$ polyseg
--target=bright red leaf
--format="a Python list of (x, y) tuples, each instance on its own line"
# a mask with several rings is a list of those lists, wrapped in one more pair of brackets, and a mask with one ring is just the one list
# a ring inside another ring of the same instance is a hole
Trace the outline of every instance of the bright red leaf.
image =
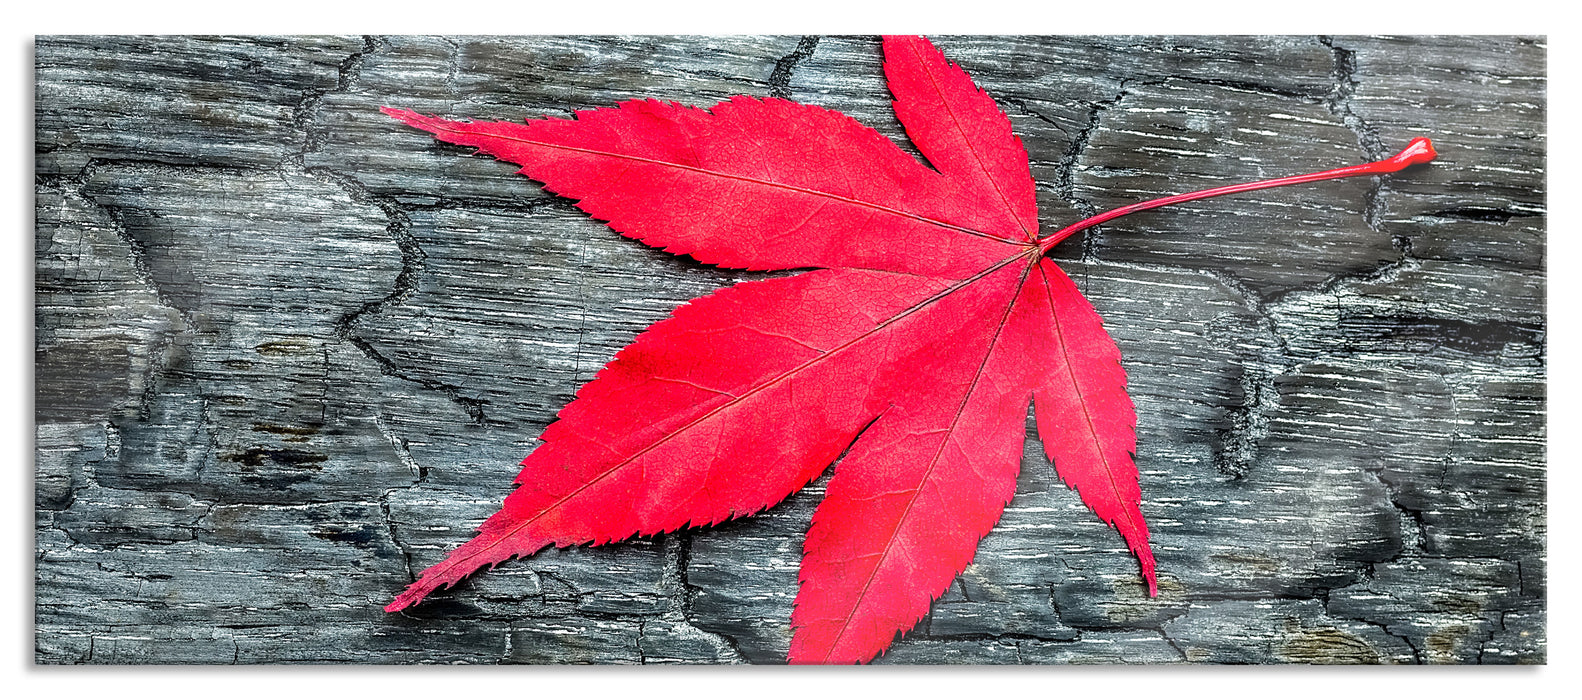
[(1094, 309), (1045, 253), (1060, 240), (1101, 220), (1173, 202), (1297, 182), (1397, 170), (1433, 156), (1424, 140), (1389, 161), (1283, 180), (1213, 190), (1127, 207), (1040, 237), (1027, 153), (993, 100), (924, 38), (886, 37), (885, 70), (900, 121), (933, 170), (876, 132), (837, 112), (778, 99), (734, 98), (707, 110), (649, 100), (524, 123), (454, 122), (387, 107), (385, 113), (436, 136), (524, 166), (520, 171), (628, 237), (714, 265), (761, 270), (819, 268), (793, 276), (739, 284), (685, 304), (622, 350), (558, 415), (516, 479), (518, 487), (472, 539), (432, 568), (385, 609), (396, 612), (486, 566), (552, 546), (600, 544), (744, 517), (776, 504), (814, 479), (847, 449), (814, 516), (804, 549), (790, 658), (793, 663), (866, 663), (917, 622), (968, 563), (1014, 493), (1029, 401), (1043, 442), (1060, 476), (1102, 520), (1116, 528), (1138, 559), (1152, 595), (1158, 591), (1134, 460), (1136, 420), (1117, 349)]

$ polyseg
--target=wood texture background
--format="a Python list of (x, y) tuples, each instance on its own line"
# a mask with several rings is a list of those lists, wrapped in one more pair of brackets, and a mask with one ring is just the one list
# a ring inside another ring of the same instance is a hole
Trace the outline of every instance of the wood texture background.
[[(499, 164), (399, 125), (377, 112), (385, 104), (456, 118), (556, 116), (641, 96), (705, 105), (735, 94), (787, 97), (845, 111), (900, 142), (873, 38), (40, 37), (36, 43), (36, 662), (41, 663), (781, 663), (786, 651), (801, 541), (824, 480), (759, 517), (615, 546), (551, 551), (486, 572), (402, 615), (379, 608), (496, 509), (537, 433), (619, 347), (686, 299), (760, 274), (714, 269), (628, 241)], [(1347, 181), (1204, 202), (1120, 220), (1062, 245), (1054, 254), (1092, 298), (1122, 349), (1141, 420), (1138, 458), (1163, 591), (1148, 599), (1124, 545), (1058, 483), (1030, 433), (1017, 496), (969, 569), (880, 663), (1543, 663), (1545, 656), (1545, 41), (1527, 37), (936, 38), (936, 43), (1001, 103), (1030, 152), (1044, 227), (1147, 197), (1382, 158), (1419, 134), (1435, 138), (1442, 160), (1381, 181)]]

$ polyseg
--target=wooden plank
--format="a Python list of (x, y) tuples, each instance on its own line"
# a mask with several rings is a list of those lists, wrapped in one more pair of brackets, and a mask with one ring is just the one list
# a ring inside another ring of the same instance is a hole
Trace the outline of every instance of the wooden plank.
[[(37, 44), (36, 662), (41, 663), (777, 663), (784, 660), (803, 537), (823, 480), (760, 516), (639, 542), (547, 552), (474, 577), (403, 616), (378, 609), (498, 507), (522, 456), (575, 390), (639, 331), (691, 297), (761, 275), (702, 266), (623, 238), (498, 164), (391, 122), (376, 108), (394, 105), (461, 118), (554, 116), (644, 96), (705, 105), (734, 94), (777, 95), (845, 111), (911, 149), (889, 109), (876, 39), (861, 37), (39, 37)], [(1116, 221), (1056, 248), (1055, 255), (1093, 300), (1122, 349), (1140, 416), (1138, 465), (1160, 567), (1161, 596), (1148, 599), (1123, 543), (1056, 480), (1031, 432), (1016, 497), (970, 568), (880, 663), (1542, 663), (1545, 659), (1545, 41), (1518, 37), (938, 37), (938, 45), (1000, 102), (1029, 150), (1045, 227), (1130, 201), (1216, 184), (1328, 168), (1385, 155), (1416, 134), (1435, 137), (1442, 160), (1378, 182), (1348, 181), (1211, 201)]]

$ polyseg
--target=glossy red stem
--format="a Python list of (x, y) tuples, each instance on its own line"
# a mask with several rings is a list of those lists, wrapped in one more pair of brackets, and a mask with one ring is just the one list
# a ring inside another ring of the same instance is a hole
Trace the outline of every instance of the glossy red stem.
[(1071, 235), (1104, 222), (1133, 213), (1179, 203), (1237, 193), (1326, 180), (1396, 172), (1412, 165), (1430, 162), (1437, 154), (1428, 138), (1415, 138), (1402, 151), (1388, 159), (1325, 171), (1256, 182), (1226, 186), (1156, 199), (1119, 208), (1087, 218), (1040, 239), (1040, 251), (1046, 253), (1055, 245)]

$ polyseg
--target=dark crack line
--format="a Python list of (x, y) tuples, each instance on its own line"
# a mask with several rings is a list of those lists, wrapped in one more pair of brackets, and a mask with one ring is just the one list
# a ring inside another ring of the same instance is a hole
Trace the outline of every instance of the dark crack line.
[(102, 202), (88, 193), (88, 185), (94, 173), (109, 162), (91, 158), (84, 166), (77, 177), (62, 182), (74, 182), (75, 187), (69, 190), (85, 202), (100, 210), (110, 222), (114, 233), (127, 246), (136, 279), (155, 295), (156, 300), (163, 306), (175, 312), (181, 321), (180, 327), (171, 328), (164, 332), (153, 333), (147, 354), (148, 360), (147, 379), (138, 398), (138, 418), (144, 422), (151, 419), (162, 379), (170, 368), (172, 348), (177, 344), (177, 339), (196, 331), (196, 321), (191, 311), (176, 303), (172, 294), (160, 284), (154, 274), (148, 247), (145, 242), (133, 235), (120, 208)]
[(684, 529), (665, 534), (664, 552), (665, 566), (661, 581), (666, 597), (670, 602), (659, 619), (682, 623), (699, 635), (712, 639), (718, 646), (729, 652), (729, 656), (721, 654), (718, 660), (726, 662), (746, 663), (747, 659), (736, 640), (726, 635), (699, 627), (693, 623), (693, 607), (696, 591), (701, 589), (690, 584), (687, 573), (690, 563), (693, 534), (688, 530)]
[(191, 529), (192, 541), (197, 542), (201, 542), (200, 533), (210, 530), (212, 527), (204, 525), (204, 521), (209, 519), (213, 513), (220, 505), (219, 501), (217, 500), (206, 501), (206, 506), (204, 512), (193, 520), (191, 523), (184, 527)]
[(390, 494), (397, 490), (409, 489), (418, 484), (415, 483), (411, 486), (394, 488), (385, 490), (378, 499), (386, 527), (393, 544), (402, 552), (405, 568), (410, 582), (416, 582), (418, 578), (413, 564), (411, 550), (399, 535), (391, 511), (389, 501)]
[(1133, 627), (1132, 629), (1152, 631), (1160, 635), (1161, 639), (1178, 653), (1183, 661), (1191, 661), (1186, 651), (1177, 642), (1166, 629), (1172, 622), (1188, 614), (1189, 610), (1183, 610), (1167, 616), (1152, 625), (1141, 625)]
[[(535, 570), (541, 582), (546, 581), (554, 583), (569, 594), (569, 598), (564, 598), (571, 603), (573, 608), (577, 609), (579, 614), (597, 619), (627, 619), (627, 617), (601, 611), (582, 609), (587, 594), (582, 591), (571, 581), (551, 571), (545, 571)], [(544, 600), (550, 600), (548, 592), (548, 586), (543, 586)]]
[[(1075, 645), (1081, 639), (1064, 639), (1023, 632), (982, 633), (970, 632), (934, 635), (930, 634), (919, 634), (915, 628), (899, 641), (915, 638), (922, 638), (930, 641), (953, 642), (1006, 642), (1010, 643), (1025, 642), (1035, 642), (1051, 644)], [(1157, 631), (1147, 627), (1137, 628), (1115, 628), (1107, 631), (1123, 630), (1128, 631), (1146, 630)]]
[(799, 64), (812, 56), (820, 40), (816, 35), (802, 36), (793, 52), (778, 59), (769, 79), (770, 95), (777, 98), (790, 99), (791, 95), (789, 84), (794, 71)]
[(1274, 373), (1259, 368), (1241, 365), (1242, 374), (1239, 382), (1243, 398), (1241, 405), (1226, 410), (1228, 425), (1215, 431), (1217, 440), (1212, 453), (1213, 462), (1216, 470), (1235, 481), (1243, 479), (1251, 469), (1258, 455), (1261, 443), (1269, 434), (1269, 415), (1280, 407), (1281, 401), (1274, 379)]
[(334, 184), (348, 194), (354, 202), (377, 207), (387, 218), (387, 232), (402, 254), (402, 268), (388, 293), (380, 299), (364, 303), (360, 308), (341, 317), (335, 324), (336, 337), (343, 339), (348, 337), (351, 329), (362, 316), (379, 312), (386, 306), (409, 297), (417, 291), (419, 278), (426, 268), (426, 254), (413, 234), (410, 216), (392, 197), (377, 195), (356, 179), (330, 168), (305, 166), (305, 156), (322, 148), (325, 138), (315, 125), (323, 99), (330, 94), (350, 89), (360, 76), (360, 69), (366, 57), (387, 47), (388, 43), (376, 37), (364, 36), (364, 49), (350, 55), (341, 62), (336, 87), (327, 91), (310, 92), (297, 107), (295, 127), (304, 134), (304, 150), (289, 160), (304, 172), (318, 179)]
[(353, 53), (341, 62), (336, 86), (332, 89), (306, 92), (294, 114), (294, 125), (303, 134), (304, 150), (287, 159), (281, 167), (298, 169), (312, 177), (339, 187), (356, 203), (377, 207), (387, 218), (386, 231), (401, 253), (402, 267), (392, 284), (391, 290), (381, 298), (366, 302), (336, 320), (333, 327), (336, 339), (350, 343), (381, 367), (382, 373), (402, 379), (442, 394), (465, 410), (475, 425), (484, 426), (487, 419), (482, 408), (488, 401), (462, 396), (459, 388), (436, 380), (419, 378), (409, 375), (365, 340), (355, 335), (353, 330), (363, 317), (378, 313), (387, 307), (411, 297), (419, 291), (419, 282), (427, 267), (427, 256), (413, 232), (411, 218), (406, 210), (394, 197), (374, 193), (355, 178), (331, 168), (306, 166), (306, 156), (322, 148), (327, 141), (316, 124), (324, 98), (332, 94), (351, 89), (360, 77), (360, 70), (367, 57), (388, 48), (389, 43), (381, 37), (365, 36), (363, 49)]
[(1443, 490), (1450, 491), (1449, 474), (1451, 466), (1455, 464), (1463, 438), (1476, 443), (1461, 429), (1462, 413), (1459, 397), (1463, 384), (1452, 378), (1451, 371), (1447, 368), (1439, 373), (1442, 382), (1446, 389), (1446, 395), (1450, 404), (1450, 416), (1452, 428), (1449, 432), (1445, 453), (1440, 461), (1440, 467), (1436, 485)]
[(1346, 617), (1338, 618), (1372, 626), (1380, 630), (1385, 634), (1400, 641), (1407, 646), (1411, 653), (1414, 663), (1418, 665), (1424, 665), (1424, 659), (1421, 651), (1409, 636), (1404, 635), (1393, 632), (1386, 624)]
[(407, 299), (418, 292), (420, 279), (427, 267), (427, 256), (413, 232), (410, 217), (404, 209), (391, 198), (373, 194), (361, 183), (354, 178), (328, 168), (306, 168), (308, 174), (338, 186), (356, 202), (373, 206), (381, 210), (387, 218), (386, 232), (397, 246), (402, 256), (402, 267), (387, 294), (379, 299), (363, 303), (358, 309), (344, 315), (334, 323), (336, 337), (344, 339), (349, 336), (352, 329), (363, 316), (377, 313), (389, 305)]
[(1192, 84), (1220, 87), (1235, 91), (1245, 92), (1304, 100), (1316, 103), (1326, 99), (1326, 95), (1245, 81), (1226, 79), (1216, 79), (1191, 76), (1172, 76), (1181, 81)]
[(669, 596), (671, 603), (665, 612), (684, 618), (690, 611), (692, 594), (688, 587), (686, 571), (690, 558), (691, 534), (684, 530), (678, 530), (666, 534), (664, 547), (665, 567), (662, 579), (662, 586), (673, 593)]
[(1384, 471), (1381, 467), (1362, 470), (1379, 482), (1396, 514), (1397, 530), (1401, 540), (1400, 547), (1391, 555), (1382, 559), (1364, 561), (1364, 578), (1353, 585), (1373, 582), (1377, 577), (1377, 565), (1395, 563), (1407, 557), (1437, 557), (1430, 543), (1424, 517), (1424, 511), (1410, 508), (1401, 503), (1401, 493), (1384, 475)]
[[(198, 394), (200, 423), (199, 427), (207, 433), (208, 439), (205, 445), (205, 452), (198, 460), (193, 472), (193, 479), (196, 484), (201, 486), (203, 482), (203, 476), (209, 465), (216, 459), (220, 449), (219, 433), (212, 409), (212, 405), (207, 390)], [(207, 389), (200, 380), (193, 380), (202, 388)]]
[(363, 62), (367, 56), (385, 48), (388, 44), (378, 37), (364, 35), (363, 48), (348, 55), (338, 66), (336, 85), (331, 88), (304, 91), (303, 97), (292, 111), (292, 126), (303, 135), (302, 151), (289, 158), (300, 165), (307, 154), (319, 152), (328, 141), (328, 135), (314, 127), (314, 122), (318, 119), (323, 102), (328, 95), (349, 90), (358, 79)]
[(642, 665), (647, 665), (647, 656), (643, 646), (644, 637), (646, 632), (647, 620), (639, 619), (637, 625), (637, 633), (634, 642), (638, 659), (638, 663)]
[(1030, 107), (1026, 100), (1009, 98), (1001, 98), (1000, 103), (1003, 105), (1011, 105), (1017, 107), (1020, 111), (1041, 121), (1058, 130), (1067, 137), (1071, 137), (1071, 132), (1064, 126), (1059, 123), (1055, 120)]
[(1216, 470), (1236, 481), (1246, 477), (1256, 462), (1261, 444), (1269, 435), (1269, 416), (1283, 406), (1275, 379), (1298, 367), (1287, 339), (1280, 333), (1267, 304), (1257, 292), (1229, 274), (1216, 270), (1194, 270), (1215, 280), (1242, 300), (1245, 307), (1256, 317), (1258, 326), (1273, 342), (1273, 347), (1261, 353), (1259, 357), (1240, 364), (1242, 374), (1239, 382), (1242, 392), (1242, 404), (1225, 409), (1229, 425), (1217, 431), (1212, 457)]
[(1267, 304), (1272, 311), (1296, 302), (1299, 298), (1315, 296), (1332, 296), (1337, 298), (1351, 294), (1344, 288), (1359, 284), (1387, 284), (1395, 282), (1402, 273), (1418, 270), (1422, 265), (1416, 258), (1403, 254), (1401, 258), (1383, 263), (1372, 269), (1363, 272), (1337, 274), (1310, 288), (1292, 290), (1275, 295)]
[[(132, 234), (120, 208), (103, 202), (89, 193), (89, 183), (96, 172), (105, 165), (123, 165), (128, 161), (109, 161), (98, 159), (89, 159), (75, 180), (74, 194), (101, 211), (111, 221), (114, 232), (129, 248), (136, 278), (151, 290), (161, 304), (177, 312), (181, 318), (186, 329), (195, 328), (195, 322), (191, 312), (175, 302), (172, 294), (160, 284), (153, 273), (148, 246)], [(200, 170), (206, 175), (215, 171), (205, 167), (176, 166), (160, 163), (163, 167), (184, 170)]]
[(1059, 197), (1081, 213), (1084, 218), (1098, 213), (1097, 206), (1088, 200), (1076, 195), (1074, 181), (1076, 165), (1098, 127), (1104, 111), (1120, 102), (1128, 93), (1123, 86), (1113, 98), (1096, 102), (1090, 103), (1087, 123), (1079, 128), (1071, 137), (1066, 149), (1059, 161), (1055, 190)]
[[(490, 213), (506, 216), (520, 216), (524, 213), (548, 209), (586, 217), (585, 213), (576, 208), (575, 202), (560, 197), (527, 199), (513, 199), (507, 204), (495, 199), (473, 198), (432, 197), (424, 196), (427, 202), (404, 201), (394, 197), (370, 194), (370, 196), (392, 203), (406, 212), (419, 211), (436, 212), (458, 210), (474, 213)], [(324, 172), (339, 172), (317, 166), (313, 171)]]
[(1168, 635), (1161, 632), (1161, 637), (1165, 643), (1171, 647), (1179, 656), (1182, 661), (1190, 661), (1190, 657), (1177, 641)]
[[(585, 338), (589, 314), (589, 305), (587, 295), (586, 282), (590, 275), (584, 273), (576, 275), (576, 290), (578, 302), (578, 323), (576, 345), (573, 361), (573, 381), (580, 387), (584, 382), (581, 378), (581, 365), (585, 343)], [(590, 240), (583, 238), (578, 249), (578, 256), (577, 266), (584, 272), (588, 271), (587, 252)]]
[[(1124, 78), (1119, 81), (1115, 95), (1107, 99), (1086, 103), (1089, 108), (1087, 123), (1081, 127), (1072, 135), (1065, 151), (1060, 158), (1055, 185), (1055, 194), (1084, 217), (1092, 216), (1098, 213), (1098, 207), (1090, 201), (1077, 195), (1074, 182), (1077, 165), (1095, 133), (1098, 129), (1104, 113), (1124, 100), (1131, 92), (1127, 87), (1134, 79)], [(1102, 226), (1095, 226), (1083, 232), (1081, 260), (1086, 263), (1098, 260), (1097, 252), (1102, 236)]]
[(1390, 503), (1397, 513), (1401, 538), (1401, 548), (1392, 556), (1378, 562), (1369, 562), (1370, 566), (1380, 563), (1392, 563), (1408, 556), (1438, 556), (1437, 552), (1428, 533), (1424, 510), (1411, 508), (1403, 504), (1400, 489), (1390, 483), (1381, 468), (1365, 470), (1377, 480), (1387, 495)]
[(504, 635), (503, 642), (503, 652), (501, 656), (497, 661), (497, 665), (503, 665), (512, 662), (512, 658), (514, 654), (514, 636), (517, 630), (515, 620), (508, 621), (503, 631)]
[[(1380, 630), (1384, 634), (1401, 642), (1410, 650), (1414, 663), (1418, 665), (1424, 665), (1422, 653), (1408, 636), (1396, 633), (1386, 624), (1363, 618), (1338, 614), (1330, 609), (1332, 599), (1330, 592), (1334, 589), (1327, 589), (1325, 594), (1321, 600), (1321, 608), (1327, 616), (1333, 619), (1347, 621), (1370, 626)], [(1370, 581), (1374, 578), (1375, 562), (1368, 562), (1367, 569)], [(1393, 598), (1393, 594), (1385, 593)]]
[(327, 344), (320, 347), (321, 352), (323, 373), (318, 384), (320, 392), (318, 399), (320, 405), (319, 426), (328, 425), (328, 410), (330, 402), (332, 369), (331, 364), (330, 349)]
[(447, 63), (447, 69), (445, 84), (454, 99), (450, 103), (453, 108), (461, 92), (458, 86), (458, 80), (463, 50), (462, 46), (451, 37), (439, 36), (438, 39), (450, 47), (450, 53)]
[[(1355, 134), (1359, 146), (1368, 160), (1380, 160), (1391, 155), (1383, 145), (1377, 131), (1354, 111), (1352, 102), (1359, 85), (1355, 52), (1336, 45), (1331, 37), (1321, 36), (1317, 40), (1331, 51), (1334, 63), (1333, 73), (1334, 85), (1323, 101), (1330, 112), (1341, 119), (1343, 124)], [(1383, 192), (1389, 175), (1371, 177), (1372, 185), (1364, 197), (1364, 219), (1371, 230), (1380, 231), (1384, 213)]]
[(1255, 317), (1257, 326), (1272, 342), (1270, 347), (1240, 363), (1242, 398), (1239, 404), (1224, 408), (1227, 426), (1216, 431), (1212, 454), (1214, 469), (1236, 481), (1245, 479), (1256, 461), (1261, 443), (1268, 437), (1270, 415), (1282, 407), (1276, 379), (1300, 367), (1287, 340), (1279, 331), (1271, 304), (1244, 282), (1221, 270), (1149, 263), (1128, 263), (1121, 266), (1127, 269), (1193, 274), (1213, 279), (1242, 302), (1245, 309)]
[(486, 424), (487, 419), (482, 407), (489, 403), (485, 400), (462, 396), (459, 388), (439, 381), (408, 375), (398, 366), (379, 352), (367, 341), (354, 335), (347, 335), (344, 339), (359, 349), (365, 355), (379, 365), (383, 374), (417, 384), (429, 390), (441, 393), (468, 413), (474, 425), (482, 427)]
[(101, 168), (114, 167), (148, 171), (164, 171), (207, 176), (217, 174), (239, 177), (271, 172), (279, 168), (275, 165), (265, 166), (242, 164), (196, 163), (164, 159), (156, 156), (141, 155), (136, 157), (96, 156), (89, 158), (76, 175), (43, 174), (35, 176), (35, 182), (41, 185), (68, 183), (86, 186), (91, 175)]

